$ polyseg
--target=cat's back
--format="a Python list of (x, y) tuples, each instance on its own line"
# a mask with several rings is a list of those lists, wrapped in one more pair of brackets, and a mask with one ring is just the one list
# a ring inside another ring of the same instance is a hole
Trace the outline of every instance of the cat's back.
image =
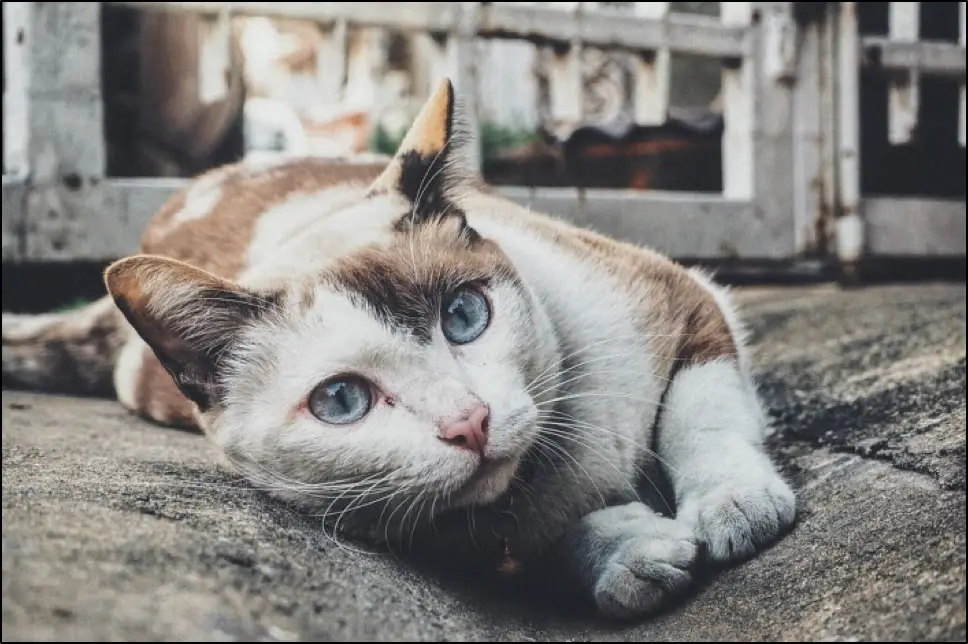
[(736, 353), (736, 337), (744, 333), (726, 291), (701, 274), (651, 249), (631, 244), (526, 208), (486, 193), (474, 193), (465, 202), (472, 224), (484, 235), (498, 241), (546, 302), (555, 302), (559, 325), (573, 328), (577, 343), (607, 342), (609, 337), (647, 341), (648, 350), (661, 365), (656, 371), (670, 372), (675, 361), (686, 363)]
[(180, 191), (168, 199), (147, 224), (141, 239), (141, 252), (174, 258), (227, 278), (236, 278), (258, 257), (260, 247), (275, 247), (307, 227), (308, 218), (317, 219), (347, 200), (358, 199), (367, 185), (377, 177), (386, 165), (386, 158), (352, 160), (305, 157), (258, 163), (244, 161), (214, 169), (194, 179)]

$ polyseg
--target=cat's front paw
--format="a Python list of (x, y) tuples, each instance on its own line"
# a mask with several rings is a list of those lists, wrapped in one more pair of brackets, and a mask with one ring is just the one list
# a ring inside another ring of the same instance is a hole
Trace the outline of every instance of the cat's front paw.
[(626, 619), (654, 613), (669, 599), (681, 594), (691, 586), (692, 578), (690, 571), (696, 559), (698, 548), (689, 530), (674, 520), (643, 515), (635, 529), (629, 529), (621, 540), (617, 542), (601, 568), (593, 590), (595, 601), (601, 614), (613, 619)]
[(734, 480), (726, 481), (693, 498), (685, 499), (677, 518), (685, 525), (691, 526), (697, 540), (705, 545), (710, 560), (723, 563), (734, 562), (749, 558), (776, 540), (794, 523), (796, 516), (796, 499), (793, 490), (775, 471), (748, 472)]

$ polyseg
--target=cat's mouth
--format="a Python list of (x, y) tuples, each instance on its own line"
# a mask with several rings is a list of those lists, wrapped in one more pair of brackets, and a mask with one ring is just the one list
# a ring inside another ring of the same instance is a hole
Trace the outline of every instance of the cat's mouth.
[(455, 497), (458, 501), (458, 505), (489, 503), (503, 494), (507, 489), (512, 481), (520, 459), (518, 456), (503, 456), (499, 457), (488, 457), (482, 458), (473, 472), (460, 487)]
[(477, 457), (473, 463), (469, 462), (468, 453), (463, 455), (460, 472), (450, 483), (456, 488), (452, 498), (456, 506), (487, 504), (492, 502), (508, 491), (533, 441), (537, 409), (532, 405), (523, 405), (517, 411), (509, 416), (502, 425), (504, 430), (500, 439), (489, 445), (484, 454)]
[(471, 477), (468, 483), (484, 478), (507, 466), (515, 459), (509, 456), (504, 456), (500, 457), (482, 457), (477, 468)]

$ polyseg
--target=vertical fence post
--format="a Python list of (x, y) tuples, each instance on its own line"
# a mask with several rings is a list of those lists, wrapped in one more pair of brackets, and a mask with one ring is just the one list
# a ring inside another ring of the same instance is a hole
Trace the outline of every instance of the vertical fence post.
[[(634, 96), (634, 108), (635, 122), (640, 125), (662, 125), (667, 119), (669, 104), (670, 82), (670, 51), (664, 48), (654, 52), (639, 53), (635, 59)], [(661, 20), (668, 15), (670, 2), (639, 2), (634, 4), (637, 17)]]
[(820, 23), (821, 43), (821, 104), (818, 111), (821, 119), (821, 166), (824, 232), (823, 249), (825, 254), (833, 251), (831, 244), (835, 239), (834, 217), (838, 210), (838, 166), (837, 161), (839, 150), (837, 127), (838, 97), (837, 87), (838, 81), (838, 64), (837, 49), (838, 43), (837, 20), (838, 6), (829, 2), (823, 8), (823, 14)]
[[(727, 199), (748, 200), (753, 199), (754, 183), (753, 145), (755, 112), (755, 70), (750, 51), (744, 59), (740, 61), (728, 61), (722, 75), (722, 87), (724, 118), (723, 151), (723, 193)], [(751, 24), (753, 3), (747, 2), (723, 2), (721, 6), (721, 20), (725, 25), (747, 27)]]
[(479, 173), (482, 165), (481, 148), (481, 135), (478, 106), (479, 96), (477, 65), (477, 34), (480, 18), (480, 2), (460, 2), (453, 29), (446, 40), (446, 62), (449, 76), (455, 87), (455, 92), (460, 98), (465, 122), (474, 134), (469, 141), (465, 160), (475, 172)]
[(25, 46), (30, 27), (30, 12), (26, 2), (4, 2), (2, 6), (4, 37), (3, 152), (4, 174), (25, 176), (28, 172), (28, 154), (29, 128), (28, 113), (29, 91), (29, 48)]
[(846, 280), (853, 280), (857, 261), (861, 258), (864, 248), (864, 228), (861, 213), (860, 170), (860, 102), (859, 98), (860, 66), (860, 43), (856, 2), (840, 3), (838, 26), (839, 45), (838, 50), (838, 138), (839, 210), (836, 229), (837, 253)]
[[(889, 117), (888, 138), (890, 143), (896, 145), (910, 142), (914, 137), (918, 123), (920, 74), (916, 69), (905, 73), (893, 75), (889, 80)], [(919, 16), (920, 2), (889, 2), (889, 36), (892, 41), (913, 43), (919, 40)]]
[(230, 9), (224, 9), (213, 19), (200, 20), (198, 26), (201, 49), (198, 62), (199, 68), (199, 99), (204, 104), (212, 104), (223, 99), (229, 91), (228, 76), (232, 65), (233, 49), (232, 17)]
[(824, 139), (822, 113), (825, 106), (823, 94), (823, 51), (822, 40), (823, 20), (812, 20), (800, 26), (799, 54), (796, 60), (797, 80), (794, 90), (794, 141), (794, 175), (793, 182), (794, 196), (795, 246), (798, 253), (816, 252), (822, 249), (827, 210), (824, 203), (823, 145)]
[(104, 214), (113, 210), (105, 201), (113, 198), (103, 183), (106, 166), (106, 157), (100, 72), (100, 3), (56, 2), (3, 2), (7, 86), (4, 99), (4, 159), (7, 171), (24, 175), (27, 186), (22, 215), (21, 244), (23, 257), (53, 260), (82, 259), (101, 249), (121, 247), (118, 222), (102, 221)]
[[(29, 138), (28, 117), (28, 49), (23, 46), (27, 35), (29, 14), (25, 2), (3, 2), (2, 7), (4, 38), (3, 64), (4, 68), (3, 116), (3, 164), (4, 184), (2, 222), (2, 245), (4, 258), (21, 259), (25, 250), (24, 212), (25, 182), (29, 173), (27, 151)], [(10, 188), (6, 183), (9, 176), (11, 180)], [(19, 188), (13, 191), (14, 180)]]
[(479, 20), (479, 3), (473, 2), (457, 3), (451, 29), (445, 34), (432, 37), (435, 53), (433, 65), (434, 69), (428, 90), (432, 92), (443, 77), (448, 77), (454, 85), (460, 104), (464, 121), (474, 134), (470, 139), (464, 162), (476, 172), (480, 171), (482, 159), (481, 154), (478, 101), (478, 81), (476, 61), (477, 46), (476, 37)]
[(347, 39), (348, 31), (346, 19), (339, 19), (331, 25), (316, 53), (316, 82), (323, 100), (328, 103), (334, 103), (341, 97), (346, 79)]
[(725, 126), (723, 141), (723, 168), (724, 196), (729, 199), (753, 201), (761, 223), (762, 232), (770, 238), (770, 246), (764, 250), (764, 256), (775, 258), (788, 257), (795, 251), (796, 237), (795, 216), (793, 128), (793, 92), (790, 80), (795, 71), (790, 61), (791, 39), (795, 39), (790, 2), (768, 2), (738, 3), (721, 3), (721, 19), (726, 25), (747, 27), (746, 53), (741, 61), (727, 61), (723, 73), (723, 91)]
[(346, 104), (355, 109), (368, 110), (371, 124), (374, 127), (382, 116), (381, 91), (386, 64), (386, 35), (383, 30), (371, 27), (358, 27), (352, 29), (349, 35), (346, 59), (347, 70), (346, 75), (347, 81), (344, 88), (344, 99)]
[[(551, 123), (556, 132), (564, 134), (580, 122), (584, 115), (583, 72), (583, 48), (580, 39), (575, 37), (567, 49), (563, 50), (553, 48), (548, 72), (549, 94), (549, 107)], [(576, 21), (580, 20), (584, 8), (580, 2), (575, 2), (567, 10), (574, 12)], [(577, 27), (575, 32), (581, 32)]]
[[(964, 76), (961, 81), (960, 94), (960, 106), (958, 136), (962, 147), (966, 147), (966, 101), (966, 87)], [(966, 48), (966, 2), (963, 1), (959, 3), (960, 7), (960, 44), (963, 49)]]

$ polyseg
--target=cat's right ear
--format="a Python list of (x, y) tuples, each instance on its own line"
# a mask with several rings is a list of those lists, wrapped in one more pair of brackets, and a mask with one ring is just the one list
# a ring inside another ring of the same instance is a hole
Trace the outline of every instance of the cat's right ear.
[(453, 211), (452, 199), (471, 179), (467, 155), (470, 151), (468, 130), (460, 115), (453, 85), (446, 77), (423, 106), (402, 141), (392, 160), (370, 187), (370, 195), (393, 191), (404, 197), (411, 205), (410, 212), (403, 222), (410, 225), (442, 218)]
[(108, 290), (118, 308), (172, 376), (179, 389), (203, 411), (216, 404), (220, 397), (220, 363), (226, 352), (238, 338), (244, 326), (272, 306), (271, 302), (228, 281), (179, 261), (161, 257), (142, 255), (117, 261), (106, 269), (104, 279)]

